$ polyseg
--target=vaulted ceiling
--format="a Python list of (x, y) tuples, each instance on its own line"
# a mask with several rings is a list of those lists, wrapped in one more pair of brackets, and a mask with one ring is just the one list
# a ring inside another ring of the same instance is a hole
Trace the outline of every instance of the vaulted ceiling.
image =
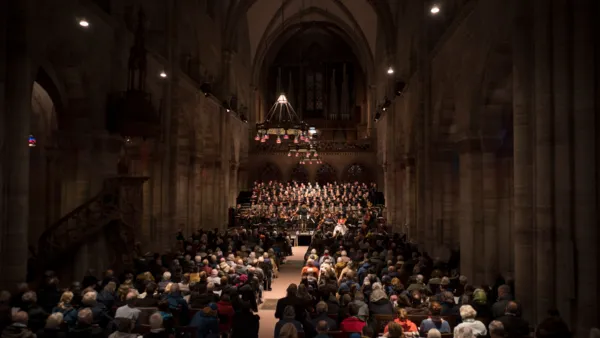
[(249, 30), (252, 61), (256, 56), (261, 43), (269, 45), (272, 39), (276, 37), (288, 27), (294, 23), (303, 22), (331, 22), (333, 18), (337, 19), (357, 34), (365, 39), (371, 55), (374, 55), (378, 21), (378, 17), (375, 6), (366, 0), (248, 0), (247, 15)]

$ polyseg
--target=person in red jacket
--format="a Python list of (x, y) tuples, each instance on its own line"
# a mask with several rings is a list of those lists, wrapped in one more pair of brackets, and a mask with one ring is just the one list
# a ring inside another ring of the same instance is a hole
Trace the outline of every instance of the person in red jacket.
[(366, 322), (361, 320), (357, 317), (359, 310), (358, 305), (353, 303), (349, 303), (348, 309), (350, 316), (342, 321), (340, 325), (341, 331), (346, 332), (356, 332), (361, 333), (363, 328), (366, 324)]
[[(394, 322), (402, 326), (403, 332), (417, 332), (418, 330), (415, 323), (408, 319), (407, 316), (407, 312), (404, 308), (400, 308), (398, 311), (398, 318), (394, 319)], [(384, 328), (384, 333), (387, 333), (389, 324)]]
[(233, 322), (233, 316), (236, 314), (230, 301), (230, 295), (226, 293), (223, 293), (220, 298), (220, 300), (217, 304), (217, 312), (219, 319), (219, 331), (222, 337), (227, 337), (231, 330)]

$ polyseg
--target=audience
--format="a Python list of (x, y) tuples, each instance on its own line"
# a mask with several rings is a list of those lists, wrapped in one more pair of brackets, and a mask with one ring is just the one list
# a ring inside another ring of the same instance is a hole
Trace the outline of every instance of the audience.
[(36, 338), (36, 336), (28, 326), (28, 322), (29, 318), (27, 312), (23, 311), (17, 311), (12, 317), (12, 324), (8, 326), (2, 331), (1, 338)]
[(473, 336), (478, 337), (487, 336), (487, 330), (484, 324), (480, 321), (475, 319), (477, 315), (477, 313), (472, 306), (468, 305), (464, 305), (460, 307), (460, 315), (463, 323), (458, 324), (454, 329), (454, 336), (458, 335), (458, 331), (465, 327), (471, 328)]

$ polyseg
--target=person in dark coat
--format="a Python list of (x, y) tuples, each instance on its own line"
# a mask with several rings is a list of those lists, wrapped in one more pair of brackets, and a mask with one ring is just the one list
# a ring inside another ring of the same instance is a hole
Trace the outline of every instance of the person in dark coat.
[(297, 291), (298, 289), (296, 284), (290, 284), (287, 289), (287, 296), (278, 300), (275, 313), (275, 318), (279, 319), (283, 318), (283, 312), (286, 307), (291, 305), (295, 311), (296, 320), (301, 321), (304, 319), (304, 309), (302, 306), (302, 301), (297, 296)]
[(47, 319), (45, 327), (41, 330), (37, 332), (37, 338), (66, 338), (66, 332), (60, 329), (63, 322), (63, 313), (57, 312), (50, 315)]
[(379, 288), (380, 289), (375, 289), (372, 293), (370, 297), (369, 308), (369, 314), (374, 315), (380, 314), (385, 315), (394, 315), (394, 309), (392, 304), (387, 297), (386, 292)]
[(504, 315), (508, 302), (514, 300), (511, 291), (510, 286), (505, 284), (498, 287), (497, 294), (498, 292), (497, 300), (492, 307), (492, 315), (494, 319), (498, 318)]
[(26, 311), (28, 315), (28, 326), (34, 333), (42, 329), (45, 325), (48, 314), (42, 307), (37, 304), (37, 297), (36, 293), (32, 291), (27, 291), (23, 296), (23, 306), (22, 310)]
[(215, 303), (211, 303), (211, 304), (195, 314), (190, 323), (189, 326), (197, 328), (196, 338), (219, 338), (219, 322), (217, 314), (218, 308)]
[(12, 324), (12, 309), (10, 306), (10, 300), (11, 296), (8, 291), (2, 291), (0, 294), (0, 333), (7, 327)]
[(260, 317), (252, 312), (249, 302), (243, 302), (241, 305), (241, 311), (235, 314), (233, 321), (232, 331), (231, 338), (258, 338), (259, 333)]
[(322, 301), (316, 304), (316, 310), (317, 316), (310, 321), (313, 327), (317, 328), (320, 321), (325, 321), (330, 331), (336, 331), (338, 326), (337, 322), (333, 319), (329, 317), (328, 312), (328, 304)]
[(304, 332), (303, 324), (295, 319), (296, 316), (294, 308), (292, 305), (288, 305), (284, 310), (283, 317), (276, 324), (274, 330), (274, 338), (279, 338), (280, 332), (282, 327), (286, 324), (290, 323), (296, 328), (297, 332)]
[(77, 310), (71, 305), (73, 297), (73, 292), (67, 291), (62, 294), (58, 304), (52, 309), (52, 313), (62, 313), (62, 319), (69, 327), (73, 327), (76, 323), (77, 319)]
[(78, 313), (78, 318), (76, 326), (68, 331), (67, 338), (106, 338), (102, 328), (93, 324), (94, 317), (90, 308), (82, 308)]
[(524, 337), (529, 335), (529, 323), (525, 320), (520, 317), (519, 312), (519, 307), (517, 303), (513, 301), (509, 301), (506, 308), (504, 316), (498, 318), (497, 320), (503, 324), (506, 336), (506, 338), (519, 338)]
[(170, 338), (170, 333), (165, 329), (163, 325), (163, 321), (162, 317), (160, 313), (154, 313), (149, 317), (150, 331), (142, 336), (145, 338)]
[(13, 323), (4, 329), (1, 334), (1, 338), (36, 338), (36, 336), (28, 327), (28, 314), (23, 311), (19, 311), (12, 316)]
[(58, 286), (59, 280), (55, 277), (51, 277), (47, 282), (38, 292), (38, 303), (46, 313), (50, 313), (59, 301), (62, 293)]
[(560, 316), (558, 310), (552, 309), (548, 311), (548, 317), (543, 320), (537, 327), (535, 337), (540, 338), (571, 338), (572, 335), (567, 325), (564, 321)]

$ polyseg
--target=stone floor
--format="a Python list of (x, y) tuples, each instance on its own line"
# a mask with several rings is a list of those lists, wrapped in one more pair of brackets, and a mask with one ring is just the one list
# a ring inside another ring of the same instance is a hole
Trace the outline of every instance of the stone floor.
[[(286, 263), (280, 268), (279, 277), (272, 282), (272, 291), (263, 293), (263, 300), (276, 300), (285, 297), (287, 288), (289, 284), (294, 283), (298, 284), (300, 280), (301, 270), (303, 263), (304, 254), (306, 253), (307, 247), (293, 247), (293, 255), (288, 257)], [(273, 310), (262, 309), (262, 304), (259, 308), (260, 324), (259, 337), (263, 338), (273, 337), (275, 324), (277, 321), (274, 316), (275, 311)]]

